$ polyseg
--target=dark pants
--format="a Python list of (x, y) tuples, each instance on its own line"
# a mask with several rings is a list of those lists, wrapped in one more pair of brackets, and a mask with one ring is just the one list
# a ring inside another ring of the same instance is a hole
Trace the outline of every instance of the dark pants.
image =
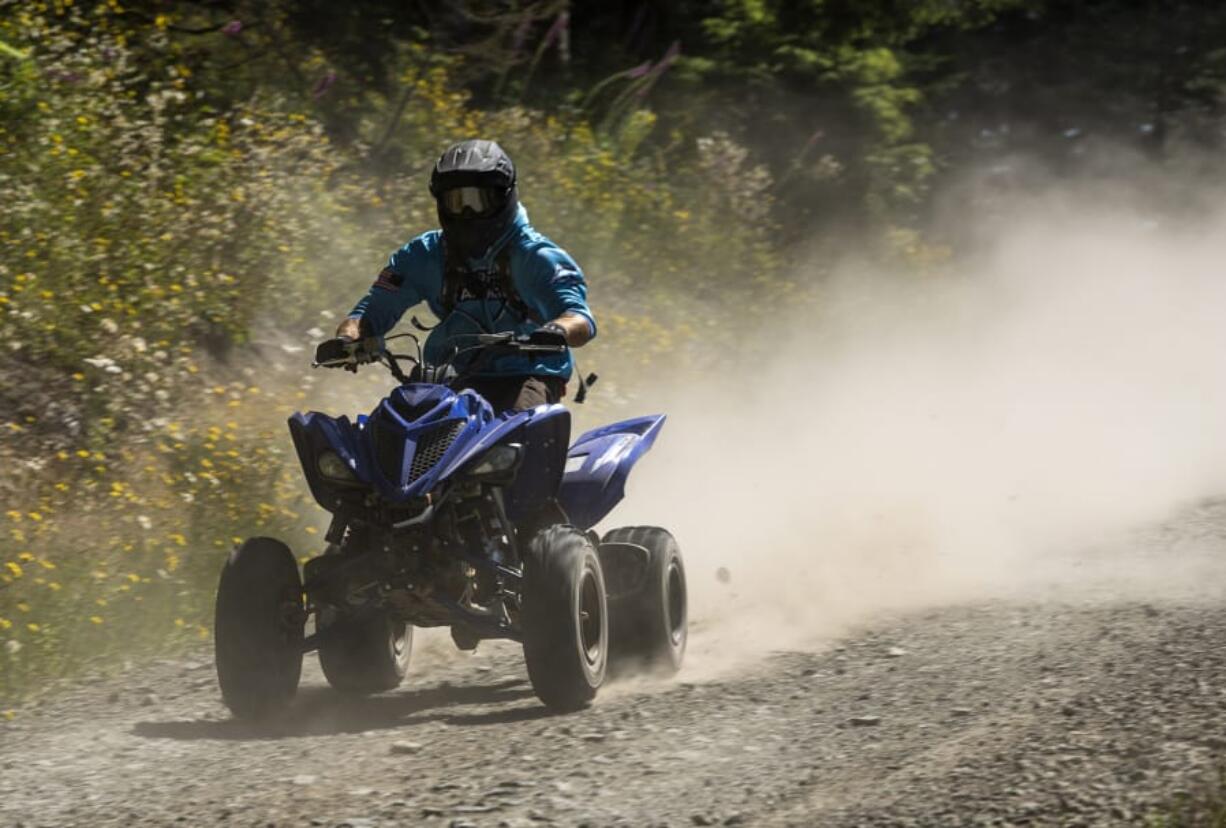
[(519, 376), (515, 377), (479, 377), (470, 379), (463, 384), (464, 388), (472, 389), (486, 399), (497, 413), (530, 409), (540, 405), (558, 403), (565, 393), (565, 382), (557, 377)]

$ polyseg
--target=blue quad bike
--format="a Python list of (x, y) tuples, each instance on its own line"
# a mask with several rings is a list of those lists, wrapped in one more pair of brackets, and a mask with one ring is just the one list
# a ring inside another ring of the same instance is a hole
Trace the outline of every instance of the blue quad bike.
[[(586, 707), (608, 675), (644, 669), (670, 673), (680, 669), (687, 641), (687, 598), (684, 564), (675, 538), (664, 529), (644, 526), (612, 529), (601, 537), (592, 529), (622, 499), (629, 470), (653, 443), (665, 419), (661, 414), (628, 420), (586, 432), (569, 448), (570, 414), (561, 404), (496, 415), (488, 402), (472, 390), (454, 390), (483, 365), (504, 354), (560, 352), (565, 346), (533, 344), (506, 334), (482, 334), (440, 366), (425, 365), (421, 355), (392, 354), (378, 338), (351, 344), (329, 368), (382, 363), (399, 383), (370, 415), (332, 417), (317, 412), (293, 414), (288, 425), (312, 495), (332, 516), (325, 553), (307, 561), (302, 571), (288, 545), (270, 537), (251, 538), (233, 550), (222, 570), (215, 608), (215, 658), (222, 699), (237, 718), (272, 717), (287, 707), (297, 691), (304, 652), (317, 651), (326, 680), (342, 693), (372, 694), (398, 687), (407, 670), (414, 627), (447, 627), (460, 650), (474, 650), (482, 639), (509, 639), (522, 643), (530, 681), (539, 699), (552, 710), (571, 711)], [(469, 356), (471, 369), (458, 373), (452, 366), (459, 355)], [(408, 377), (400, 368), (404, 359), (415, 364)]]

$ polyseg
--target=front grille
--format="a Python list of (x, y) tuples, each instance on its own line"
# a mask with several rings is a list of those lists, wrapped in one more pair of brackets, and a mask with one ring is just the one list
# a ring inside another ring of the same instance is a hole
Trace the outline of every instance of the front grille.
[(373, 447), (376, 461), (385, 478), (394, 485), (399, 485), (402, 468), (403, 453), (405, 444), (403, 435), (399, 430), (386, 424), (378, 418), (371, 421)]
[(440, 426), (427, 432), (418, 438), (414, 455), (410, 465), (409, 483), (414, 482), (427, 473), (439, 462), (458, 437), (465, 425), (465, 421), (457, 420)]

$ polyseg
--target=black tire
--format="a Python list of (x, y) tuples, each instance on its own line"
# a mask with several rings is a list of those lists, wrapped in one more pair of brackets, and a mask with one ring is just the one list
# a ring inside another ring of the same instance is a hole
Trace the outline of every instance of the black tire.
[(611, 669), (619, 675), (639, 671), (674, 674), (681, 669), (688, 637), (688, 602), (684, 566), (677, 541), (667, 530), (657, 527), (644, 526), (613, 529), (604, 536), (601, 543), (624, 543), (637, 545), (647, 550), (648, 555), (641, 577), (632, 589), (610, 596), (609, 608), (612, 631), (610, 646)]
[(236, 718), (249, 719), (267, 718), (283, 711), (296, 693), (301, 673), (305, 618), (302, 583), (295, 557), (285, 544), (272, 538), (258, 537), (246, 541), (231, 553), (222, 571), (215, 606), (215, 660), (219, 684), (224, 702)]
[(358, 695), (373, 694), (397, 688), (405, 676), (411, 655), (413, 627), (405, 622), (392, 619), (384, 611), (361, 617), (337, 616), (333, 610), (321, 608), (316, 617), (317, 631), (328, 630), (318, 649), (320, 665), (329, 684), (338, 691)]
[(590, 703), (605, 678), (608, 656), (608, 613), (603, 574), (596, 550), (585, 534), (572, 526), (556, 525), (542, 530), (531, 540), (526, 553), (521, 615), (525, 658), (530, 679), (536, 694), (547, 707), (564, 713), (581, 709)]

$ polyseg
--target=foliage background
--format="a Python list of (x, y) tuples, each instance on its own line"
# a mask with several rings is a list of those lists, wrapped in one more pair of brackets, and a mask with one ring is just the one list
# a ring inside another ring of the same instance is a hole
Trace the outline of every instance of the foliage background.
[[(59, 676), (208, 636), (212, 589), (222, 556), (238, 538), (256, 533), (283, 535), (305, 556), (319, 550), (320, 516), (301, 486), (283, 424), (293, 409), (365, 407), (386, 384), (381, 376), (325, 383), (306, 368), (310, 347), (356, 299), (389, 251), (434, 222), (425, 182), (435, 155), (460, 136), (495, 136), (515, 157), (534, 223), (573, 252), (588, 272), (603, 333), (583, 359), (605, 377), (584, 418), (633, 401), (637, 373), (663, 363), (694, 372), (720, 369), (711, 335), (729, 324), (756, 325), (820, 300), (824, 273), (849, 249), (935, 279), (944, 260), (974, 243), (936, 221), (943, 211), (978, 211), (1034, 179), (1033, 171), (1094, 181), (1136, 165), (1215, 167), (1223, 136), (1226, 12), (1215, 2), (1008, 0), (751, 0), (570, 3), (565, 0), (469, 0), (465, 2), (184, 0), (0, 2), (0, 497), (0, 708)], [(1183, 199), (1156, 187), (1154, 199)]]

